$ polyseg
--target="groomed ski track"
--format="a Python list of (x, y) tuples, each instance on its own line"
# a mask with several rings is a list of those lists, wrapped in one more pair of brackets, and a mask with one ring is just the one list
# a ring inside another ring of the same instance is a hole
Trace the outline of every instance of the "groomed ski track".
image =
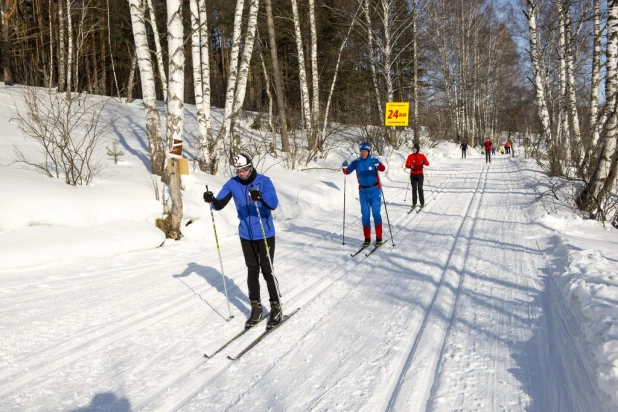
[[(256, 410), (471, 411), (605, 411), (596, 388), (593, 362), (584, 356), (579, 332), (573, 329), (556, 287), (545, 274), (545, 262), (535, 239), (538, 230), (528, 221), (527, 206), (536, 196), (528, 190), (517, 161), (497, 155), (491, 165), (472, 158), (430, 170), (425, 183), (426, 208), (420, 213), (407, 214), (410, 204), (405, 181), (382, 179), (395, 246), (388, 244), (369, 257), (348, 255), (360, 245), (360, 220), (358, 204), (349, 193), (345, 245), (341, 245), (341, 216), (339, 211), (278, 223), (275, 269), (283, 296), (284, 309), (302, 308), (294, 317), (235, 363), (224, 358), (237, 353), (264, 329), (258, 326), (211, 360), (202, 358), (240, 330), (248, 313), (245, 280), (246, 272), (236, 237), (222, 240), (222, 252), (234, 320), (228, 320), (216, 249), (192, 243), (129, 255), (110, 261), (93, 261), (69, 266), (56, 265), (28, 271), (30, 282), (20, 281), (19, 271), (0, 288), (2, 328), (14, 332), (2, 338), (2, 351), (8, 355), (0, 363), (0, 410), (76, 410), (75, 405), (102, 405), (111, 410), (154, 410), (237, 411)], [(390, 237), (385, 213), (382, 209), (385, 237)], [(10, 350), (19, 343), (21, 353)]]

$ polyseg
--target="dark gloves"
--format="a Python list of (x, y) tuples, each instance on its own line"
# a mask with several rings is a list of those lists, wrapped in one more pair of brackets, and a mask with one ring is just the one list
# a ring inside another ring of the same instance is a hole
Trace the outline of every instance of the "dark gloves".
[(262, 195), (260, 191), (258, 190), (250, 190), (249, 192), (252, 200), (255, 202), (257, 201), (262, 200)]
[(215, 197), (212, 191), (205, 191), (203, 195), (204, 201), (208, 203), (212, 203), (214, 201)]

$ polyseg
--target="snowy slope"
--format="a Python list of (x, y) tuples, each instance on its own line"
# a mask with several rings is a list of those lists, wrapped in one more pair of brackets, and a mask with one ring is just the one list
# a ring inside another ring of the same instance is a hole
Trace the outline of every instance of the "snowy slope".
[[(618, 253), (616, 232), (565, 214), (547, 216), (531, 188), (531, 180), (543, 178), (530, 162), (498, 155), (490, 166), (475, 152), (462, 161), (454, 144), (424, 150), (431, 164), (426, 182), (426, 209), (409, 215), (410, 196), (402, 168), (405, 150), (383, 156), (389, 167), (383, 180), (390, 231), (383, 208), (385, 235), (393, 240), (370, 257), (349, 255), (361, 244), (360, 212), (355, 177), (324, 170), (290, 172), (266, 157), (264, 163), (277, 189), (281, 205), (276, 215), (277, 239), (275, 269), (283, 295), (284, 311), (301, 310), (239, 361), (228, 361), (264, 329), (260, 326), (210, 360), (202, 358), (240, 331), (249, 311), (244, 264), (235, 227), (236, 218), (230, 207), (215, 214), (225, 275), (221, 273), (209, 213), (200, 199), (205, 183), (217, 191), (228, 177), (194, 173), (184, 180), (187, 217), (193, 219), (181, 242), (163, 241), (151, 225), (159, 210), (141, 160), (143, 136), (126, 134), (124, 140), (128, 153), (120, 166), (108, 162), (104, 178), (85, 188), (70, 188), (15, 165), (2, 168), (0, 184), (15, 200), (3, 203), (0, 221), (0, 297), (0, 410), (48, 411), (129, 410), (245, 411), (250, 410), (472, 411), (609, 411), (618, 409), (615, 356), (618, 339), (612, 322), (618, 315), (615, 287)], [(0, 146), (5, 149), (21, 138), (8, 110), (0, 109)], [(138, 123), (144, 118), (140, 108), (113, 103), (110, 108)], [(0, 87), (1, 101), (14, 106), (20, 104), (15, 89)], [(346, 152), (338, 150), (318, 166), (337, 168)], [(222, 279), (226, 282), (233, 319), (229, 320)], [(343, 242), (344, 181), (346, 207), (345, 246)]]

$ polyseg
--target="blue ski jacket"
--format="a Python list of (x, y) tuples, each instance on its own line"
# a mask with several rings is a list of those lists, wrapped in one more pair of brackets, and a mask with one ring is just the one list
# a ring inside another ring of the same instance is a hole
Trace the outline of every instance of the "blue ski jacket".
[(377, 172), (385, 170), (385, 166), (379, 161), (379, 159), (369, 155), (365, 160), (359, 157), (354, 160), (345, 168), (343, 170), (345, 174), (350, 174), (356, 170), (360, 189), (364, 189), (376, 187), (380, 189), (380, 183)]
[(263, 239), (263, 236), (255, 204), (252, 200), (250, 194), (250, 190), (257, 190), (261, 192), (262, 196), (262, 200), (257, 201), (266, 239), (275, 236), (275, 229), (271, 210), (275, 210), (278, 205), (278, 198), (273, 184), (270, 178), (260, 174), (257, 174), (254, 168), (249, 178), (245, 181), (241, 180), (238, 176), (234, 177), (227, 181), (211, 205), (214, 210), (220, 210), (225, 207), (231, 198), (233, 198), (236, 208), (239, 221), (239, 235), (242, 239), (249, 240), (258, 240)]

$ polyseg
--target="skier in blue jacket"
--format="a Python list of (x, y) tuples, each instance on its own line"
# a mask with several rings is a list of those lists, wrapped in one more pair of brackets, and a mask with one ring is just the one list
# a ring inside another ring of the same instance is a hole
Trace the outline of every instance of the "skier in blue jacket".
[(349, 174), (356, 171), (359, 184), (359, 192), (364, 238), (364, 246), (368, 246), (371, 241), (371, 231), (370, 212), (373, 217), (375, 228), (376, 240), (376, 244), (382, 244), (382, 220), (380, 211), (381, 209), (381, 186), (378, 171), (385, 172), (385, 165), (381, 163), (379, 159), (370, 155), (371, 149), (371, 145), (367, 142), (363, 142), (359, 144), (360, 156), (350, 163), (343, 161), (342, 168), (344, 174)]
[(274, 262), (275, 242), (275, 231), (272, 213), (278, 205), (278, 198), (271, 179), (257, 172), (253, 166), (251, 158), (245, 154), (240, 154), (234, 157), (234, 166), (237, 176), (230, 179), (226, 182), (217, 196), (210, 191), (204, 192), (204, 199), (215, 210), (222, 210), (233, 197), (239, 220), (239, 234), (246, 265), (248, 269), (248, 276), (247, 280), (251, 305), (251, 314), (246, 323), (247, 328), (253, 327), (262, 319), (263, 313), (261, 301), (259, 276), (260, 268), (266, 282), (270, 300), (270, 315), (267, 327), (271, 328), (281, 323), (282, 315), (278, 282), (270, 265), (260, 223), (255, 205), (257, 203), (270, 253), (270, 260)]

